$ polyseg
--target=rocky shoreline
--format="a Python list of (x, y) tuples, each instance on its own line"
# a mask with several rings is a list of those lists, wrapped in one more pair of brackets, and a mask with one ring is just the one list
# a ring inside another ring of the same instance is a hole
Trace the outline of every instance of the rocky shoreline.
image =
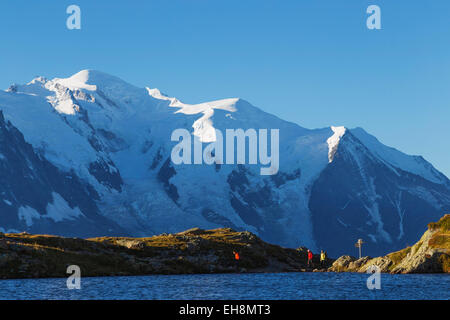
[[(164, 234), (146, 238), (104, 237), (88, 239), (70, 238), (46, 235), (31, 235), (27, 233), (7, 234), (0, 233), (0, 279), (67, 277), (66, 268), (71, 265), (78, 265), (83, 276), (111, 276), (169, 274), (223, 273), (244, 272), (366, 272), (371, 265), (379, 265), (381, 272), (398, 273), (449, 273), (449, 265), (449, 233), (450, 215), (445, 215), (439, 222), (430, 224), (429, 229), (416, 245), (382, 257), (374, 258), (366, 257), (359, 259), (348, 256), (343, 256), (336, 260), (327, 258), (323, 266), (319, 268), (320, 263), (318, 254), (314, 255), (313, 264), (316, 268), (307, 268), (307, 248), (290, 249), (267, 243), (248, 231), (239, 232), (226, 228), (211, 230), (191, 229), (177, 234)], [(237, 264), (234, 258), (234, 251), (238, 252), (241, 258)]]
[[(12, 234), (0, 234), (0, 278), (26, 278), (67, 277), (66, 270), (69, 265), (79, 265), (83, 276), (110, 276), (164, 274), (227, 273), (238, 272), (280, 272), (313, 271), (307, 268), (307, 248), (290, 249), (266, 243), (250, 232), (237, 232), (227, 228), (211, 230), (203, 230), (196, 228), (175, 234), (166, 234), (145, 238), (107, 237), (84, 239), (44, 235), (31, 235), (26, 233)], [(235, 261), (233, 251), (239, 252), (241, 258), (238, 265)], [(331, 267), (333, 260), (327, 258), (325, 268)], [(314, 263), (319, 266), (319, 257), (315, 254)]]
[(397, 274), (402, 273), (450, 273), (450, 214), (445, 214), (438, 222), (429, 224), (428, 229), (417, 243), (412, 246), (396, 252), (391, 253), (385, 256), (375, 258), (365, 257), (358, 259), (348, 256), (343, 256), (336, 260), (328, 271), (337, 272), (366, 272), (371, 266), (375, 265), (379, 267), (381, 272)]

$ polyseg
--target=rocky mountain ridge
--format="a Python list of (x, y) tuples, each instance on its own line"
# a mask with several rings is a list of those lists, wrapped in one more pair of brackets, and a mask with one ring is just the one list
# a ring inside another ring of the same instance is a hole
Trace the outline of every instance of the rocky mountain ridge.
[[(32, 235), (24, 233), (14, 234), (0, 234), (0, 278), (24, 278), (67, 277), (67, 266), (76, 265), (80, 267), (82, 276), (108, 276), (131, 275), (166, 274), (253, 272), (290, 272), (307, 270), (307, 248), (287, 249), (264, 242), (250, 232), (238, 232), (225, 228), (213, 230), (203, 230), (197, 228), (174, 234), (164, 234), (147, 238), (105, 237), (88, 239), (68, 238), (44, 235)], [(238, 252), (240, 256), (239, 264), (235, 260), (234, 251)], [(327, 259), (325, 267), (331, 266), (332, 259)], [(319, 258), (316, 254), (314, 261), (319, 266)]]
[[(382, 255), (405, 247), (417, 241), (429, 222), (439, 218), (443, 212), (450, 210), (450, 181), (422, 157), (408, 155), (386, 146), (361, 128), (352, 129), (336, 126), (317, 129), (308, 129), (264, 112), (243, 99), (235, 98), (191, 104), (166, 96), (156, 89), (139, 88), (111, 75), (93, 70), (83, 70), (68, 78), (47, 79), (39, 77), (24, 85), (13, 85), (8, 91), (0, 91), (0, 109), (10, 130), (1, 131), (0, 152), (0, 231), (54, 234), (68, 237), (117, 236), (145, 237), (163, 233), (175, 233), (194, 227), (209, 229), (225, 227), (240, 231), (248, 230), (268, 242), (291, 248), (306, 246), (317, 252), (321, 249), (336, 257), (349, 252), (357, 238), (364, 238), (366, 252), (373, 256)], [(174, 164), (171, 160), (171, 152), (177, 142), (171, 140), (172, 133), (179, 128), (189, 131), (192, 142), (200, 140), (204, 147), (215, 138), (215, 129), (224, 132), (228, 129), (279, 129), (279, 169), (276, 175), (260, 176), (261, 164), (222, 164), (202, 165)], [(17, 139), (8, 134), (13, 130)]]
[(358, 259), (348, 256), (343, 256), (336, 260), (328, 270), (335, 272), (366, 272), (371, 266), (375, 266), (379, 267), (381, 272), (388, 273), (450, 273), (450, 214), (447, 214), (435, 223), (430, 223), (428, 229), (423, 235), (417, 243), (412, 246), (396, 252), (391, 253), (385, 256), (375, 258), (365, 257)]

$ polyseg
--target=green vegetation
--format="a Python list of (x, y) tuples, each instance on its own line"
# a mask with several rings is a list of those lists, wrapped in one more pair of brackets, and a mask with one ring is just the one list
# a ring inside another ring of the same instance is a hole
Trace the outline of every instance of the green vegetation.
[(433, 248), (439, 248), (446, 249), (450, 249), (450, 234), (448, 233), (444, 234), (442, 233), (438, 233), (434, 235), (433, 235), (431, 239), (429, 240), (428, 245)]
[(434, 231), (435, 230), (439, 229), (443, 232), (449, 232), (450, 230), (450, 214), (446, 214), (437, 222), (433, 222), (428, 224), (429, 229)]
[[(288, 249), (266, 243), (250, 232), (238, 232), (227, 228), (211, 230), (203, 230), (197, 228), (174, 234), (165, 234), (144, 238), (116, 237), (104, 237), (88, 239), (68, 238), (44, 235), (16, 234), (0, 234), (0, 278), (59, 277), (67, 277), (66, 270), (69, 265), (79, 265), (83, 276), (129, 275), (237, 272), (278, 272), (299, 271), (306, 268), (306, 252), (300, 250)], [(234, 259), (233, 251), (238, 251), (241, 258), (238, 265)]]
[(450, 250), (450, 214), (445, 214), (438, 222), (429, 224), (429, 229), (433, 231), (433, 235), (427, 244), (432, 248), (437, 248), (441, 249)]
[(389, 266), (389, 270), (393, 270), (397, 265), (401, 263), (401, 262), (411, 251), (411, 247), (408, 247), (399, 251), (388, 254), (387, 256), (392, 262), (393, 263)]

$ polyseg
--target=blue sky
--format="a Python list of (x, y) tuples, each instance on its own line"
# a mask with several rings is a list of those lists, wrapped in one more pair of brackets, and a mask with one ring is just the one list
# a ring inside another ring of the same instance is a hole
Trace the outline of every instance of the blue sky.
[[(446, 175), (450, 177), (450, 135), (449, 131), (450, 109), (450, 0), (423, 1), (389, 0), (312, 0), (275, 1), (233, 0), (87, 1), (14, 0), (2, 2), (0, 13), (0, 88), (5, 89), (12, 83), (26, 83), (39, 74), (48, 77), (66, 77), (82, 69), (97, 69), (120, 77), (135, 85), (154, 87), (187, 103), (195, 103), (227, 97), (241, 97), (264, 110), (309, 128), (343, 125), (350, 128), (360, 126), (384, 143), (407, 153), (422, 155)], [(66, 7), (71, 4), (80, 5), (82, 12), (82, 30), (66, 29)], [(366, 8), (372, 4), (380, 6), (382, 15), (382, 30), (367, 30), (366, 25)]]

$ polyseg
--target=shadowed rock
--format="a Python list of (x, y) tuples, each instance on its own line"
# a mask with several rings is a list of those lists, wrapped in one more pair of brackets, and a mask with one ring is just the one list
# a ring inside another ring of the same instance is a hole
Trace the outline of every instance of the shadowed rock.
[(378, 266), (382, 272), (389, 273), (450, 273), (450, 214), (445, 214), (438, 222), (429, 224), (428, 229), (416, 244), (399, 251), (391, 253), (385, 256), (374, 258), (364, 257), (358, 260), (349, 256), (343, 256), (336, 260), (328, 270), (336, 272), (366, 272), (370, 266)]

